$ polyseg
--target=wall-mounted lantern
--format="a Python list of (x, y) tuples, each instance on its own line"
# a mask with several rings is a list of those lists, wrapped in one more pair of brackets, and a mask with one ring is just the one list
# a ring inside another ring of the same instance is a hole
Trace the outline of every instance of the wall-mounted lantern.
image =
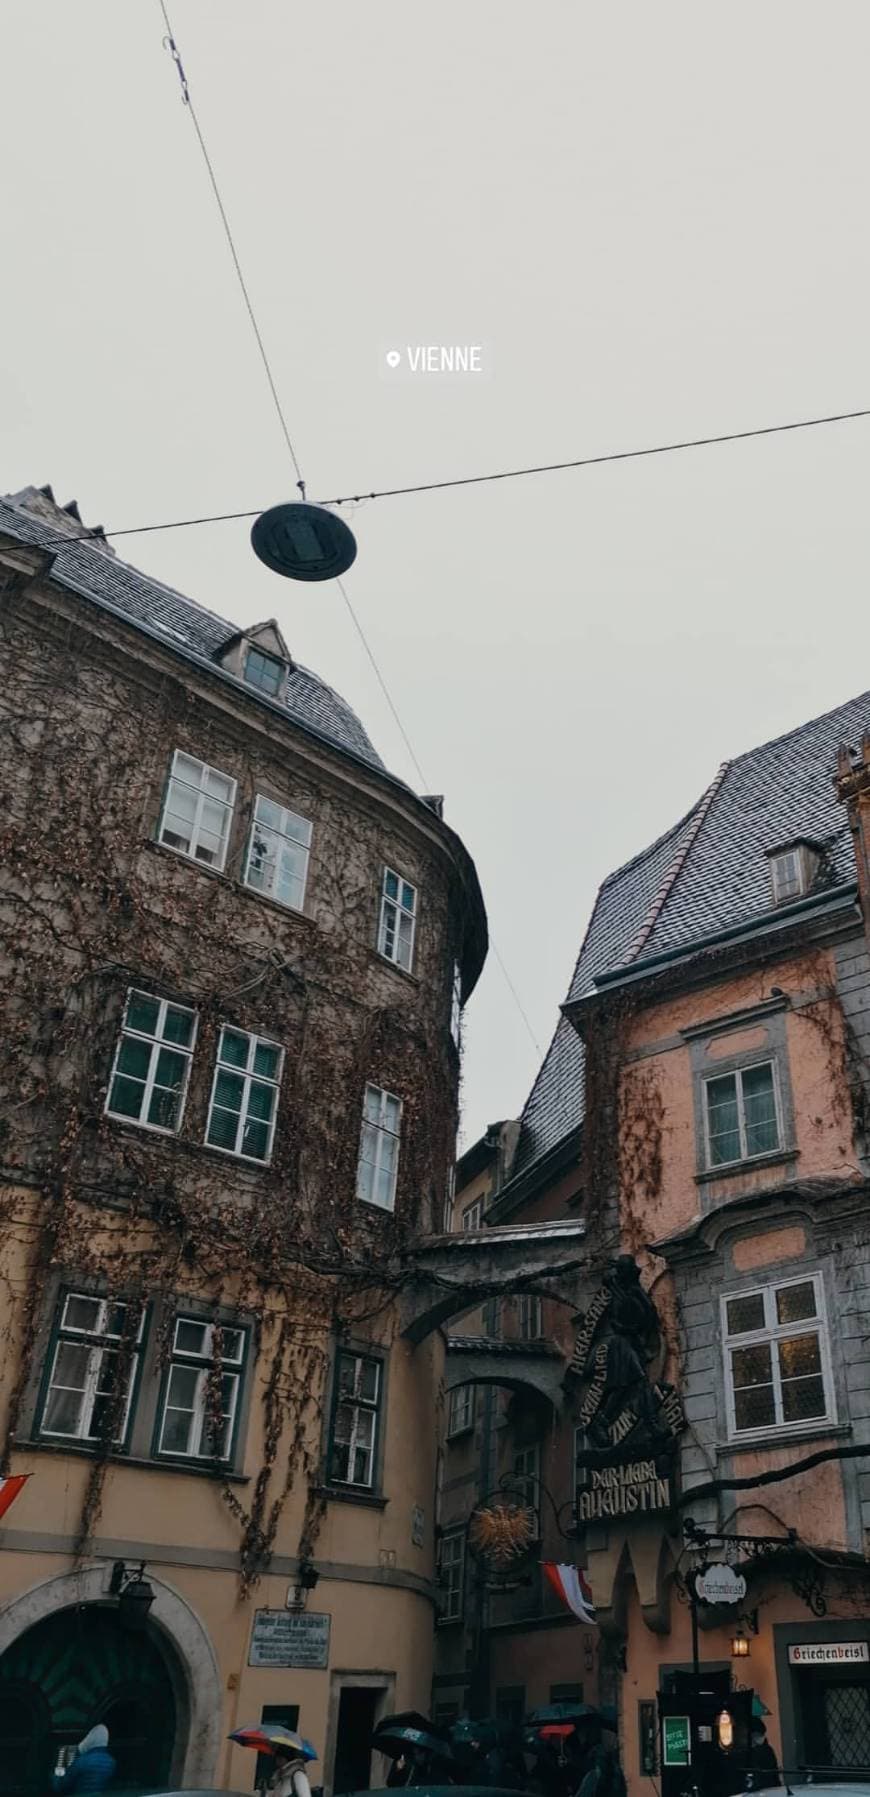
[(116, 1561), (113, 1566), (109, 1588), (110, 1594), (118, 1599), (118, 1615), (121, 1626), (132, 1632), (141, 1632), (146, 1626), (150, 1610), (155, 1600), (155, 1595), (151, 1585), (145, 1578), (145, 1561), (137, 1569), (128, 1569), (124, 1561)]
[(295, 1612), (302, 1612), (306, 1607), (309, 1593), (315, 1589), (319, 1581), (319, 1573), (309, 1560), (302, 1560), (299, 1565), (296, 1582), (292, 1588), (292, 1598), (288, 1593), (287, 1608)]
[(758, 1614), (757, 1610), (738, 1619), (731, 1642), (731, 1658), (749, 1658), (751, 1650), (749, 1634), (758, 1635)]

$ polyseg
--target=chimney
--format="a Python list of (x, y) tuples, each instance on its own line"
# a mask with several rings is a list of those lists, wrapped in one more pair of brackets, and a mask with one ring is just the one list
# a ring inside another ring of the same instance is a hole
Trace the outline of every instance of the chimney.
[(860, 755), (844, 745), (838, 751), (835, 787), (839, 801), (846, 805), (850, 828), (852, 832), (860, 900), (864, 918), (865, 932), (870, 942), (870, 734), (864, 734)]
[(115, 552), (106, 539), (102, 526), (89, 527), (84, 525), (78, 503), (74, 500), (63, 506), (56, 501), (52, 487), (48, 484), (38, 488), (30, 486), (12, 494), (3, 496), (5, 503), (38, 519), (49, 526), (58, 539), (68, 537), (72, 540), (81, 540), (100, 549), (103, 555), (115, 556)]

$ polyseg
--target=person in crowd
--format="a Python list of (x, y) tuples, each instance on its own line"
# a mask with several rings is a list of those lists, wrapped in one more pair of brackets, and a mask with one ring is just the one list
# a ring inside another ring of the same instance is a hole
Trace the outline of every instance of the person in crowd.
[(312, 1797), (304, 1759), (290, 1747), (277, 1747), (274, 1755), (275, 1769), (266, 1788), (272, 1797)]
[(90, 1793), (103, 1791), (115, 1775), (116, 1761), (108, 1750), (109, 1737), (107, 1728), (101, 1724), (91, 1729), (79, 1743), (72, 1761), (63, 1771), (56, 1772), (52, 1779), (52, 1790), (57, 1793)]
[(612, 1746), (604, 1736), (600, 1719), (591, 1720), (578, 1728), (578, 1758), (580, 1775), (575, 1797), (627, 1797), (627, 1785), (620, 1765), (615, 1739)]
[(767, 1738), (764, 1722), (758, 1717), (752, 1719), (750, 1734), (750, 1744), (747, 1768), (752, 1775), (752, 1786), (757, 1790), (778, 1786), (780, 1782), (779, 1769), (775, 1753)]

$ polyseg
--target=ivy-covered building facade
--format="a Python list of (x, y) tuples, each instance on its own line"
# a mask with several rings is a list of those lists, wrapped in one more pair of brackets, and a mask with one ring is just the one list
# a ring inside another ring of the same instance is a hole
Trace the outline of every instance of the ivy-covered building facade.
[[(444, 1483), (451, 1536), (467, 1557), (439, 1634), (435, 1691), (444, 1708), (468, 1702), (482, 1615), (486, 1626), (487, 1706), (542, 1704), (569, 1687), (617, 1701), (623, 1765), (633, 1792), (651, 1776), (683, 1789), (689, 1764), (705, 1789), (734, 1789), (734, 1757), (759, 1750), (761, 1724), (781, 1766), (865, 1770), (870, 1763), (870, 1168), (868, 1156), (870, 696), (865, 695), (725, 765), (686, 818), (601, 886), (551, 1047), (517, 1125), (499, 1126), (469, 1156), (458, 1189), (457, 1226), (486, 1229), (575, 1216), (586, 1229), (577, 1305), (545, 1300), (538, 1356), (559, 1354), (559, 1375), (549, 1400), (457, 1396), (448, 1420)], [(483, 1493), (526, 1476), (537, 1481), (542, 1556), (582, 1566), (596, 1610), (594, 1630), (562, 1614), (537, 1570), (505, 1600), (490, 1594), (483, 1614), (468, 1521)], [(516, 1369), (529, 1309), (498, 1324)], [(710, 1714), (694, 1714), (696, 1670), (712, 1692)], [(448, 1358), (467, 1374), (471, 1363), (455, 1328)]]
[(379, 1714), (428, 1702), (435, 1598), (435, 1415), (443, 1387), (444, 1274), (435, 1266), (456, 1132), (460, 1016), (486, 952), (486, 919), (473, 863), (434, 799), (420, 798), (385, 769), (358, 720), (332, 688), (297, 663), (274, 621), (242, 631), (123, 562), (47, 489), (28, 489), (0, 503), (2, 1049), (0, 1063), (3, 1473), (28, 1478), (0, 1526), (0, 1787), (44, 1792), (60, 1752), (104, 1721), (122, 1784), (253, 1787), (254, 1758), (227, 1743), (232, 1728), (265, 1717), (298, 1724), (319, 1750), (314, 1779), (343, 1790), (368, 1781), (368, 1735)]

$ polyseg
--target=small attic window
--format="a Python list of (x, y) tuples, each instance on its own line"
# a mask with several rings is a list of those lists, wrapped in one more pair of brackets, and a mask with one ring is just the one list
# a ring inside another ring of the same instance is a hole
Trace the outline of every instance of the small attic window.
[(780, 905), (793, 901), (807, 892), (812, 884), (818, 870), (820, 859), (819, 851), (808, 843), (798, 842), (770, 852), (769, 857), (774, 905)]
[(265, 694), (275, 697), (280, 692), (284, 677), (284, 664), (278, 659), (252, 646), (247, 649), (244, 672), (245, 681)]

